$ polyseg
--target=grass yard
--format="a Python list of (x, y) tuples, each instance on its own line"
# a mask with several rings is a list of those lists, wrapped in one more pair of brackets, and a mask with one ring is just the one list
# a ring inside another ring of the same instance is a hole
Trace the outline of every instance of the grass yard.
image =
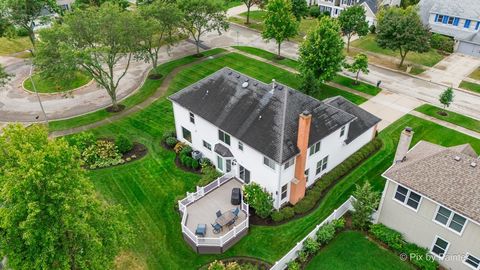
[(383, 248), (371, 241), (362, 233), (354, 231), (345, 231), (336, 236), (333, 240), (312, 259), (305, 269), (308, 270), (320, 269), (325, 270), (360, 270), (364, 269), (375, 270), (381, 270), (385, 269), (394, 270), (399, 270), (414, 269), (416, 268), (407, 262), (403, 261), (395, 254)]
[(381, 90), (382, 89), (375, 86), (360, 81), (358, 81), (358, 84), (355, 84), (355, 80), (341, 75), (337, 75), (332, 81), (339, 84), (358, 91), (361, 92), (374, 96), (378, 94)]
[[(36, 90), (40, 93), (53, 93), (69, 91), (85, 85), (93, 79), (90, 76), (82, 72), (76, 72), (73, 78), (67, 78), (61, 81), (56, 81), (52, 79), (48, 78), (42, 78), (40, 74), (34, 74), (32, 77), (35, 84)], [(34, 91), (32, 81), (29, 77), (23, 84), (24, 88), (30, 91)]]
[(20, 52), (22, 52), (31, 48), (32, 46), (30, 41), (28, 37), (20, 37), (11, 39), (4, 37), (0, 37), (0, 55), (5, 56)]
[(480, 67), (478, 68), (469, 75), (469, 77), (476, 80), (480, 80)]
[(225, 8), (228, 9), (232, 8), (237, 6), (244, 5), (243, 1), (241, 0), (225, 0)]
[(480, 93), (480, 84), (478, 84), (466, 81), (462, 81), (459, 86), (461, 88), (475, 92)]
[[(409, 115), (405, 116), (380, 133), (380, 137), (384, 142), (383, 148), (334, 187), (324, 198), (317, 209), (307, 216), (279, 226), (268, 227), (262, 226), (252, 226), (247, 236), (225, 253), (220, 255), (196, 255), (183, 240), (180, 225), (180, 217), (174, 207), (179, 196), (184, 196), (186, 191), (194, 191), (200, 176), (179, 170), (174, 164), (174, 154), (160, 147), (160, 138), (164, 131), (174, 129), (172, 108), (170, 103), (166, 98), (161, 98), (147, 108), (128, 117), (93, 130), (100, 138), (123, 134), (146, 145), (149, 149), (149, 154), (141, 160), (112, 168), (89, 171), (89, 175), (99, 193), (107, 200), (121, 204), (128, 212), (131, 225), (134, 229), (135, 237), (128, 254), (139, 258), (139, 262), (148, 265), (148, 269), (194, 269), (214, 259), (236, 256), (250, 256), (260, 258), (272, 263), (280, 258), (322, 220), (349, 197), (355, 188), (355, 184), (360, 184), (367, 180), (371, 181), (376, 191), (381, 191), (385, 183), (380, 174), (391, 165), (397, 141), (402, 129), (410, 125), (415, 130), (414, 143), (422, 139), (448, 146), (470, 142), (476, 150), (480, 152), (480, 141), (470, 137), (427, 121)], [(243, 56), (235, 54), (228, 54), (185, 69), (179, 72), (171, 84), (167, 94), (171, 94), (206, 76), (225, 64), (230, 65), (249, 75), (256, 75), (260, 80), (269, 81), (273, 76), (280, 81), (294, 78), (280, 70), (269, 70), (262, 65), (252, 65), (250, 61), (248, 67), (239, 67)], [(270, 243), (275, 243), (274, 249)]]
[[(400, 60), (399, 52), (396, 52), (389, 49), (383, 49), (378, 46), (375, 40), (375, 35), (371, 34), (366, 36), (352, 42), (351, 43), (351, 47), (355, 47), (362, 50), (369, 51), (375, 53), (382, 54), (395, 57)], [(408, 53), (405, 60), (413, 63), (431, 67), (437, 63), (445, 57), (436, 51), (437, 50), (432, 49), (426, 53), (418, 53), (412, 52)]]
[(453, 124), (469, 129), (473, 131), (480, 132), (480, 120), (478, 120), (447, 110), (448, 115), (444, 116), (436, 113), (443, 110), (441, 108), (427, 104), (425, 104), (415, 109), (415, 110), (422, 113)]

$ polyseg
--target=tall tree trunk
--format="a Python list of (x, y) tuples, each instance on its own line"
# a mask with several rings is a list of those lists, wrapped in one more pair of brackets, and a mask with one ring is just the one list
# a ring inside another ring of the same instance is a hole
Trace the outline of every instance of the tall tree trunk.
[(280, 59), (281, 59), (281, 55), (280, 52), (281, 48), (281, 44), (282, 43), (278, 42), (278, 53), (277, 58)]
[(358, 84), (358, 80), (360, 71), (357, 71), (356, 77), (355, 84)]
[(247, 5), (247, 17), (246, 24), (249, 24), (250, 23), (249, 19), (250, 11), (251, 6), (249, 5)]
[(32, 56), (35, 56), (35, 53), (34, 53), (36, 45), (35, 34), (32, 28), (28, 28), (29, 38), (32, 44), (32, 48), (31, 52)]
[(349, 35), (347, 35), (347, 54), (349, 52), (350, 42), (351, 36)]
[(401, 61), (399, 65), (400, 69), (402, 67), (405, 59), (408, 52), (409, 51), (406, 51), (404, 52), (401, 47), (400, 50)]

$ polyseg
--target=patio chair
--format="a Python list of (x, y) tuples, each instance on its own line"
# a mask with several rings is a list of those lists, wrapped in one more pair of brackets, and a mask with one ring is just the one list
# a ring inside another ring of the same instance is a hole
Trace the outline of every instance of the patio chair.
[(240, 210), (238, 207), (236, 208), (232, 211), (235, 216), (238, 217)]
[(220, 210), (219, 209), (216, 213), (216, 216), (217, 218), (221, 216), (222, 214)]
[(220, 232), (222, 228), (218, 223), (214, 223), (216, 224), (211, 224), (213, 228), (213, 233), (216, 234), (220, 233)]
[(198, 224), (196, 229), (195, 234), (200, 236), (205, 237), (206, 233), (206, 224)]

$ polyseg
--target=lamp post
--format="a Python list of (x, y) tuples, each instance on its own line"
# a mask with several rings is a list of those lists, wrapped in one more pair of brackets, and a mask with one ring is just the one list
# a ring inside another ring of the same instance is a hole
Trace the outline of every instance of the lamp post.
[[(36, 88), (33, 78), (33, 64), (32, 62), (30, 69), (30, 73), (29, 71), (30, 78), (34, 92), (35, 92), (41, 109), (43, 114), (45, 123), (47, 126), (48, 128), (48, 119), (42, 103), (40, 97), (40, 96)], [(38, 119), (38, 116), (35, 118)]]

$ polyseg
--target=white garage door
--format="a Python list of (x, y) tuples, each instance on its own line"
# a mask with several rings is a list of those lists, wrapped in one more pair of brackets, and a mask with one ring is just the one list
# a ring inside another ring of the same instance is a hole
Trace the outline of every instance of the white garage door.
[(460, 41), (459, 44), (457, 51), (457, 52), (469, 55), (480, 57), (480, 45), (478, 45), (470, 43)]

